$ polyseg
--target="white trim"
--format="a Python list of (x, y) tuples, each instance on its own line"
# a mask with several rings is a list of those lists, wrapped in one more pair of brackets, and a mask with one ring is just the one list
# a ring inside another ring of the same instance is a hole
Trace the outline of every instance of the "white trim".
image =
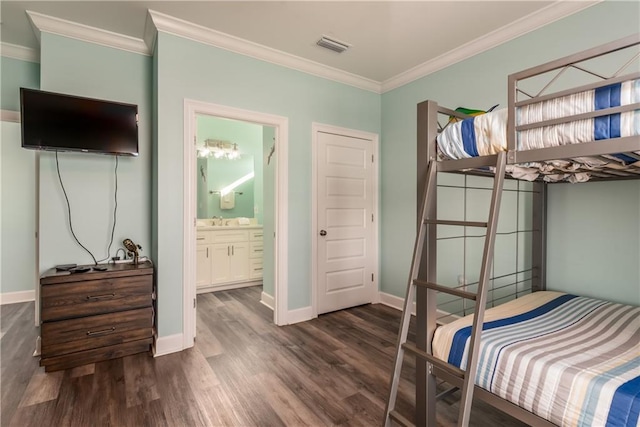
[(0, 109), (0, 121), (9, 122), (20, 123), (20, 112), (18, 111), (6, 110), (2, 109), (1, 111)]
[(193, 346), (196, 333), (196, 296), (197, 292), (196, 283), (196, 207), (197, 202), (196, 191), (196, 159), (195, 140), (197, 132), (196, 108), (189, 100), (184, 99), (184, 120), (183, 167), (183, 277), (182, 285), (183, 289), (183, 332), (184, 348), (189, 348)]
[(293, 324), (310, 320), (318, 317), (314, 314), (311, 306), (301, 308), (288, 311), (287, 316), (288, 321), (287, 324)]
[(39, 41), (40, 41), (41, 32), (51, 33), (91, 43), (149, 56), (151, 54), (144, 40), (137, 38), (90, 26), (46, 15), (31, 11), (25, 11), (28, 15)]
[(592, 6), (601, 2), (603, 0), (595, 0), (591, 1), (557, 1), (539, 10), (510, 23), (446, 53), (423, 63), (386, 80), (381, 83), (381, 93), (387, 92), (443, 69), (512, 40), (518, 37)]
[(26, 47), (5, 42), (0, 42), (0, 55), (4, 57), (20, 60), (28, 62), (39, 63), (40, 61), (40, 55), (38, 50)]
[(240, 54), (323, 78), (345, 84), (376, 93), (380, 93), (380, 82), (370, 79), (294, 55), (253, 42), (199, 25), (152, 10), (147, 10), (157, 30), (163, 32), (213, 46)]
[[(404, 302), (404, 298), (398, 297), (394, 295), (383, 292), (379, 292), (379, 298), (380, 304), (382, 304), (395, 309), (401, 311), (403, 310)], [(412, 315), (416, 315), (416, 304), (417, 303), (413, 302), (412, 309)]]
[(154, 357), (158, 357), (173, 353), (179, 352), (183, 350), (183, 334), (176, 334), (157, 338), (156, 340), (154, 352)]
[(264, 292), (261, 293), (261, 298), (260, 302), (264, 305), (274, 311), (275, 301), (274, 297)]
[[(401, 298), (394, 295), (383, 292), (379, 292), (379, 303), (397, 310), (402, 312), (404, 305), (404, 298)], [(452, 319), (456, 319), (460, 318), (460, 316), (449, 313), (439, 309), (437, 311), (438, 318), (442, 318), (448, 316)], [(411, 314), (415, 316), (416, 314), (416, 305), (415, 300), (412, 305), (412, 310)]]
[(233, 283), (220, 285), (221, 284), (209, 285), (201, 286), (196, 288), (196, 294), (201, 294), (213, 292), (230, 290), (237, 289), (262, 285), (262, 280), (256, 280), (254, 281)]
[(21, 291), (4, 293), (0, 293), (0, 305), (19, 303), (26, 302), (35, 301), (35, 290), (30, 290), (28, 291)]
[(318, 171), (317, 160), (317, 136), (319, 132), (328, 133), (367, 140), (371, 141), (374, 158), (373, 172), (373, 212), (375, 220), (372, 229), (372, 264), (372, 269), (374, 273), (374, 280), (372, 284), (372, 298), (371, 303), (378, 303), (378, 295), (380, 270), (379, 249), (379, 220), (380, 216), (379, 197), (379, 177), (380, 171), (379, 154), (379, 135), (374, 133), (312, 122), (312, 188), (311, 192), (312, 206), (311, 243), (311, 302), (312, 312), (316, 318), (318, 314), (317, 301), (318, 284), (317, 279), (318, 270), (317, 263), (317, 242), (318, 238), (317, 213), (317, 196), (318, 188), (317, 175)]
[(193, 300), (196, 294), (195, 277), (195, 242), (196, 194), (195, 139), (197, 131), (196, 114), (207, 115), (255, 123), (260, 125), (273, 127), (275, 131), (275, 143), (278, 156), (275, 177), (276, 220), (275, 227), (275, 264), (274, 273), (275, 285), (274, 324), (286, 326), (288, 318), (288, 153), (288, 118), (280, 116), (194, 100), (184, 99), (184, 141), (183, 180), (184, 190), (183, 209), (184, 227), (183, 258), (183, 321), (184, 349), (193, 346), (196, 312), (193, 308)]
[(157, 40), (157, 29), (154, 23), (151, 15), (147, 9), (147, 12), (143, 36), (144, 41), (150, 54), (153, 55), (155, 50), (155, 44)]

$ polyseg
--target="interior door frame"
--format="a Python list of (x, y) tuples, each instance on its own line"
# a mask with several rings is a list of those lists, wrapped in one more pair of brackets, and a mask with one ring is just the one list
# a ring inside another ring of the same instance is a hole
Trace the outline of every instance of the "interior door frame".
[(336, 126), (313, 122), (312, 127), (312, 200), (311, 251), (312, 289), (311, 294), (313, 318), (318, 316), (317, 300), (318, 284), (318, 253), (317, 249), (318, 239), (318, 166), (317, 162), (318, 156), (318, 134), (321, 132), (368, 140), (372, 142), (372, 151), (374, 156), (373, 181), (373, 212), (374, 216), (372, 238), (372, 250), (374, 278), (372, 285), (374, 289), (372, 303), (379, 303), (379, 223), (379, 175), (380, 171), (379, 154), (379, 134)]
[(275, 144), (277, 156), (275, 175), (275, 202), (274, 302), (274, 324), (279, 325), (287, 325), (288, 254), (288, 118), (275, 115), (189, 99), (184, 99), (184, 136), (183, 213), (183, 331), (184, 349), (194, 346), (196, 322), (195, 300), (196, 296), (196, 230), (195, 221), (197, 217), (196, 205), (197, 197), (197, 178), (195, 148), (197, 129), (197, 115), (207, 115), (253, 123), (275, 128)]

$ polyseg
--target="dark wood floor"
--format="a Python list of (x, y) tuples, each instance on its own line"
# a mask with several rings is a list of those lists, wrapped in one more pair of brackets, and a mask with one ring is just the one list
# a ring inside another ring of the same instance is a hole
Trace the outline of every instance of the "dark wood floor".
[[(33, 325), (33, 302), (1, 306), (0, 358), (1, 370), (1, 426), (8, 426), (270, 426), (381, 425), (399, 319), (399, 312), (382, 305), (367, 305), (325, 315), (311, 321), (286, 327), (277, 327), (272, 324), (272, 312), (258, 302), (262, 288), (255, 287), (198, 296), (197, 342), (195, 347), (186, 351), (157, 358), (142, 354), (47, 374), (38, 365), (38, 358), (32, 357), (37, 330)], [(479, 402), (472, 411), (472, 426), (522, 426), (522, 424)], [(412, 407), (414, 364), (408, 358), (401, 383), (398, 408), (408, 416)], [(438, 403), (438, 422), (444, 426), (455, 425), (458, 406), (454, 398)]]

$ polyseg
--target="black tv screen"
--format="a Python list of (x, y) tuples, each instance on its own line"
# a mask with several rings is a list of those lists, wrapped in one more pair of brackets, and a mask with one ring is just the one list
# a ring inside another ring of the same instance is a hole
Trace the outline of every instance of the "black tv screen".
[(22, 147), (27, 149), (88, 152), (121, 155), (138, 155), (138, 138), (137, 105), (80, 97), (37, 90), (21, 88), (21, 113)]

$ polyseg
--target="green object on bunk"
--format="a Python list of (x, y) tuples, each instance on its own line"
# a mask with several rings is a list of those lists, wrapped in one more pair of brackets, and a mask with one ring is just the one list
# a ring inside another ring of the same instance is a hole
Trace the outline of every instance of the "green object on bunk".
[[(455, 111), (464, 114), (468, 116), (476, 116), (490, 112), (494, 110), (499, 104), (497, 104), (486, 110), (487, 111), (483, 110), (472, 109), (464, 107), (459, 107), (454, 110)], [(449, 123), (460, 121), (461, 119), (458, 118), (453, 116), (450, 116), (449, 121)]]

